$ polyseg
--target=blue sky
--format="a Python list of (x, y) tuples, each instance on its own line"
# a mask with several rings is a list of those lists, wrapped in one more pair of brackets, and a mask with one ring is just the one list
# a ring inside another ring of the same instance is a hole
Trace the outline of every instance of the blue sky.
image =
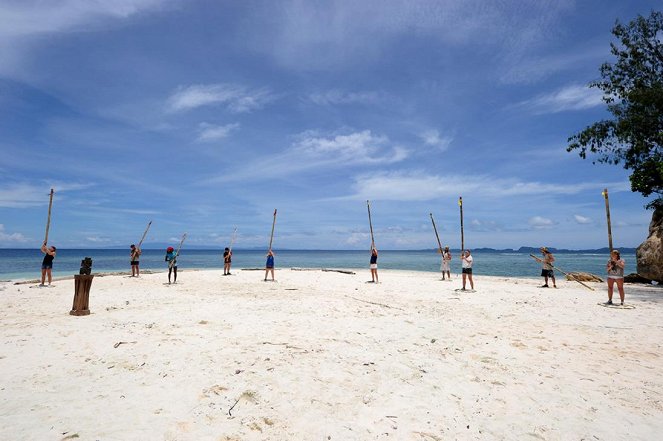
[(136, 243), (149, 219), (155, 221), (146, 243), (176, 242), (186, 230), (191, 244), (225, 247), (235, 225), (238, 229), (237, 248), (267, 246), (274, 207), (279, 209), (274, 248), (367, 249), (370, 243), (365, 200), (370, 199), (378, 248), (415, 249), (437, 246), (428, 214), (434, 214), (443, 245), (460, 246), (458, 195), (463, 195), (466, 246), (503, 248), (536, 245), (579, 249), (608, 246), (602, 188), (609, 188), (615, 246), (637, 246), (646, 236), (651, 213), (643, 208), (647, 201), (629, 190), (628, 173), (619, 166), (597, 165), (565, 151), (567, 137), (607, 115), (599, 93), (587, 87), (609, 55), (610, 31), (616, 19), (626, 22), (661, 5), (659, 1), (490, 1), (476, 0), (400, 1), (184, 1), (122, 0), (112, 2), (77, 0), (47, 2), (0, 0), (0, 247), (38, 247), (43, 239), (49, 188), (56, 188), (50, 243), (62, 247), (104, 247)]

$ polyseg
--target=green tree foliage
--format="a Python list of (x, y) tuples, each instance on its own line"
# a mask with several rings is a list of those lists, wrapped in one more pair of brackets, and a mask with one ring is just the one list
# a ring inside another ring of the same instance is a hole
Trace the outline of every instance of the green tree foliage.
[(603, 90), (603, 99), (614, 118), (597, 122), (569, 138), (567, 151), (578, 149), (580, 157), (585, 159), (588, 152), (595, 154), (595, 161), (611, 164), (623, 164), (624, 168), (632, 171), (630, 178), (632, 191), (639, 192), (646, 197), (654, 195), (655, 199), (648, 208), (663, 208), (663, 12), (652, 11), (648, 18), (639, 16), (625, 26), (618, 21), (612, 31), (619, 41), (611, 44), (611, 51), (617, 62), (603, 64), (600, 69), (601, 79), (589, 85)]

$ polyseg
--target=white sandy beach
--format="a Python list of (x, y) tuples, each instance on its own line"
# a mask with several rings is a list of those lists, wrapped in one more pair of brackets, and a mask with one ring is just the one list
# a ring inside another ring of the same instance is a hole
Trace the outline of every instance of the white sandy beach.
[(235, 270), (233, 276), (223, 278), (221, 271), (181, 271), (177, 285), (165, 286), (166, 274), (144, 275), (139, 279), (117, 276), (95, 278), (90, 295), (90, 316), (70, 317), (74, 288), (71, 280), (57, 282), (56, 288), (31, 289), (28, 285), (0, 284), (2, 307), (0, 362), (1, 387), (0, 440), (260, 440), (446, 440), (450, 439), (653, 440), (663, 432), (663, 288), (627, 285), (627, 303), (636, 306), (631, 311), (596, 306), (607, 298), (604, 284), (593, 284), (595, 293), (573, 282), (560, 281), (560, 289), (538, 289), (541, 280), (475, 276), (477, 293), (459, 293), (460, 279), (442, 283), (438, 274), (380, 270), (381, 284), (368, 284), (369, 270), (350, 275), (333, 272), (277, 270), (277, 283), (262, 282), (263, 272)]

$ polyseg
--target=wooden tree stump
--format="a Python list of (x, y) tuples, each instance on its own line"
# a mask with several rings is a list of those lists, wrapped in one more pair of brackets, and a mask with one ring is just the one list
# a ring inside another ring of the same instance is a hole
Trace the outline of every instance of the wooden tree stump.
[(75, 292), (73, 302), (72, 310), (70, 311), (70, 315), (79, 316), (88, 315), (90, 314), (89, 305), (89, 293), (94, 275), (75, 275), (74, 278)]

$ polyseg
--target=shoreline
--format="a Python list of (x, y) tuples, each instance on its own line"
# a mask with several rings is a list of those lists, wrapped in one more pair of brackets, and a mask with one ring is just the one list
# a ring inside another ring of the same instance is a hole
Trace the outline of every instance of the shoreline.
[(459, 292), (460, 276), (447, 283), (415, 271), (381, 270), (380, 285), (371, 284), (369, 271), (353, 274), (317, 271), (276, 270), (277, 283), (263, 282), (261, 273), (240, 270), (225, 278), (220, 270), (183, 272), (176, 285), (168, 285), (162, 272), (134, 278), (119, 275), (95, 278), (90, 291), (90, 316), (69, 316), (74, 288), (63, 282), (50, 289), (30, 289), (25, 285), (0, 284), (0, 301), (5, 312), (0, 328), (0, 374), (6, 379), (0, 409), (0, 439), (61, 439), (65, 437), (112, 440), (141, 439), (193, 440), (198, 439), (379, 439), (520, 439), (530, 437), (550, 439), (653, 439), (663, 428), (663, 380), (658, 373), (663, 353), (663, 290), (654, 286), (628, 286), (625, 301), (636, 309), (624, 310), (597, 306), (607, 298), (605, 284), (594, 282), (595, 293), (573, 282), (559, 280), (559, 289), (538, 289), (539, 280), (475, 275), (476, 293)]

